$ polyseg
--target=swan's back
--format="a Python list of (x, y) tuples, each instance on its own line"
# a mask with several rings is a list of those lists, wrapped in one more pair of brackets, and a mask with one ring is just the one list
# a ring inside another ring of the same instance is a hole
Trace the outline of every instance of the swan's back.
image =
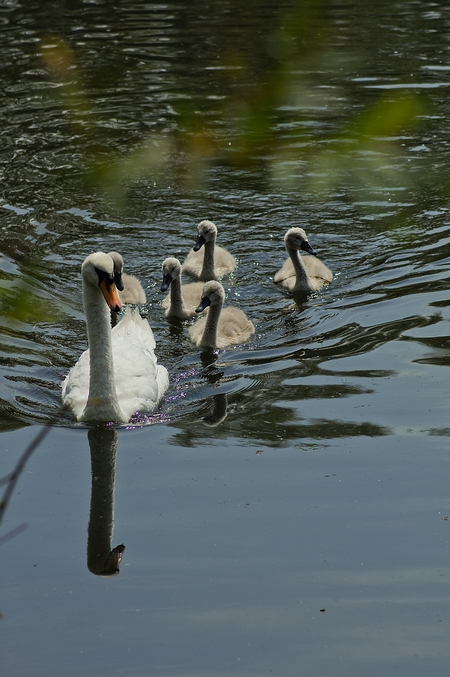
[(119, 404), (124, 413), (129, 416), (138, 411), (151, 411), (157, 406), (169, 384), (167, 368), (157, 364), (157, 359), (154, 351), (156, 346), (153, 332), (147, 320), (141, 317), (138, 310), (127, 310), (122, 321), (112, 329), (112, 338), (114, 369), (116, 387)]
[[(223, 348), (227, 346), (246, 342), (255, 332), (255, 327), (242, 310), (236, 307), (230, 306), (220, 309), (220, 315), (217, 321), (217, 330), (215, 344), (216, 348)], [(200, 318), (196, 323), (189, 328), (189, 334), (191, 339), (197, 346), (201, 345), (205, 330), (206, 323), (210, 322), (209, 315)], [(209, 312), (212, 320), (215, 313), (212, 305)]]
[[(308, 255), (304, 255), (300, 258), (305, 267), (314, 290), (320, 289), (323, 285), (332, 281), (333, 277), (333, 273), (321, 260), (316, 257)], [(280, 270), (274, 275), (274, 282), (292, 290), (296, 283), (296, 276), (293, 264), (289, 257), (285, 262)]]
[[(236, 262), (234, 257), (225, 249), (215, 244), (214, 251), (214, 264), (217, 278), (220, 278), (236, 269)], [(200, 277), (202, 272), (205, 253), (204, 246), (199, 251), (195, 252), (191, 250), (186, 257), (182, 265), (182, 271), (196, 277)]]

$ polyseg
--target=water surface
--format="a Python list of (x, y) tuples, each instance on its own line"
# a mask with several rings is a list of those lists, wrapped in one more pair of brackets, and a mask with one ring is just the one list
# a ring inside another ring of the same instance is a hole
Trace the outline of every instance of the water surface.
[[(289, 2), (236, 3), (229, 1), (197, 8), (181, 3), (71, 3), (50, 12), (36, 3), (7, 3), (0, 8), (3, 102), (1, 120), (0, 394), (2, 475), (9, 473), (41, 424), (52, 424), (51, 432), (27, 464), (9, 505), (2, 533), (26, 524), (27, 528), (3, 544), (2, 621), (8, 675), (346, 675), (447, 675), (449, 654), (448, 411), (447, 373), (450, 234), (447, 181), (448, 8), (445, 3), (377, 3), (376, 8), (333, 1), (298, 18)], [(86, 346), (79, 270), (87, 253), (120, 250), (128, 271), (140, 278), (149, 299), (144, 309), (156, 335), (158, 360), (170, 370), (170, 389), (157, 411), (121, 427), (93, 432), (60, 410), (60, 383)], [(250, 342), (207, 356), (190, 344), (186, 323), (167, 323), (160, 305), (161, 264), (166, 256), (184, 257), (194, 242), (197, 223), (207, 217), (219, 228), (219, 242), (238, 258), (237, 271), (224, 280), (228, 302), (245, 310), (257, 329)], [(273, 276), (284, 260), (283, 235), (292, 225), (305, 227), (314, 248), (335, 274), (332, 284), (308, 298), (294, 298), (274, 285)], [(100, 576), (109, 547), (126, 545), (118, 576)]]

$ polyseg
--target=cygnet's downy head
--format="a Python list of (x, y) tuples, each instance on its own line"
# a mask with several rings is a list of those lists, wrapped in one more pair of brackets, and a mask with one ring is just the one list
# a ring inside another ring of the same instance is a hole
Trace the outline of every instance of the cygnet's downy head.
[(197, 240), (193, 248), (194, 251), (198, 251), (206, 242), (215, 241), (217, 234), (217, 229), (214, 223), (208, 220), (203, 220), (198, 226), (198, 235)]
[(179, 278), (181, 274), (181, 264), (177, 258), (171, 257), (165, 259), (162, 265), (163, 279), (160, 290), (161, 289), (162, 292), (166, 291), (169, 287), (173, 279)]
[(113, 259), (114, 273), (114, 279), (116, 287), (119, 291), (124, 291), (124, 286), (122, 278), (123, 270), (123, 258), (118, 252), (112, 251), (107, 254)]
[(199, 305), (194, 312), (199, 313), (209, 306), (222, 306), (225, 298), (225, 292), (223, 286), (219, 282), (215, 281), (210, 281), (205, 284), (202, 291), (202, 297)]
[(83, 281), (88, 284), (94, 287), (99, 287), (110, 309), (117, 312), (121, 309), (122, 305), (116, 291), (114, 276), (114, 266), (112, 258), (109, 255), (102, 252), (97, 252), (87, 257), (83, 263), (81, 268), (82, 272)]
[(312, 248), (308, 241), (307, 235), (303, 229), (299, 227), (295, 227), (288, 230), (284, 238), (285, 246), (287, 250), (291, 249), (302, 250), (312, 255), (317, 256), (316, 252)]

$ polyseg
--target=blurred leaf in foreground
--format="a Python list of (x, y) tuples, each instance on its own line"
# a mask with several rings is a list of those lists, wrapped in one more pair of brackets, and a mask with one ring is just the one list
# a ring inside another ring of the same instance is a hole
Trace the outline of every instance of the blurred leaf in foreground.
[(131, 185), (142, 180), (189, 188), (200, 187), (208, 176), (208, 166), (224, 164), (242, 170), (257, 165), (275, 188), (282, 190), (307, 190), (325, 197), (344, 186), (347, 193), (359, 190), (358, 201), (369, 203), (375, 193), (384, 187), (406, 187), (426, 181), (427, 167), (412, 177), (397, 159), (405, 152), (401, 142), (409, 130), (422, 122), (427, 106), (423, 95), (390, 90), (374, 100), (374, 92), (363, 92), (369, 105), (350, 120), (347, 111), (356, 109), (350, 103), (352, 75), (364, 57), (348, 48), (338, 51), (332, 39), (332, 26), (328, 3), (321, 0), (305, 0), (294, 3), (292, 10), (280, 16), (267, 40), (249, 49), (243, 40), (235, 44), (225, 43), (213, 66), (221, 96), (211, 97), (188, 91), (173, 104), (173, 124), (168, 128), (143, 136), (139, 145), (113, 152), (102, 141), (73, 51), (61, 37), (49, 37), (41, 43), (41, 56), (57, 86), (53, 89), (70, 115), (85, 164), (85, 176), (89, 183), (101, 187), (119, 207)]
[(5, 318), (29, 324), (33, 324), (49, 322), (53, 322), (57, 320), (59, 316), (57, 310), (51, 302), (35, 294), (25, 282), (19, 281), (16, 285), (8, 288), (0, 287), (0, 315)]

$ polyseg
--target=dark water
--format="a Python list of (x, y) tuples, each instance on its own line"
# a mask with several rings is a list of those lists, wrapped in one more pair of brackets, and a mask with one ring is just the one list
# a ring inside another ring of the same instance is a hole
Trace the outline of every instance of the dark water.
[[(448, 411), (450, 221), (448, 203), (448, 116), (450, 8), (444, 3), (290, 3), (229, 1), (204, 5), (94, 2), (0, 3), (1, 107), (0, 409), (2, 432), (2, 475), (9, 473), (42, 422), (53, 429), (29, 461), (11, 500), (2, 533), (26, 523), (27, 529), (2, 545), (2, 621), (8, 675), (380, 675), (448, 675), (449, 648)], [(60, 411), (60, 383), (86, 346), (79, 268), (87, 253), (100, 249), (121, 251), (127, 269), (144, 283), (159, 361), (170, 369), (170, 388), (159, 410), (117, 430), (90, 431)], [(254, 322), (257, 333), (246, 345), (222, 350), (210, 361), (189, 343), (186, 324), (168, 324), (160, 307), (161, 262), (169, 254), (183, 258), (195, 240), (196, 224), (206, 217), (217, 223), (220, 243), (236, 256), (239, 267), (225, 282), (228, 303), (240, 306)], [(275, 286), (272, 277), (284, 260), (283, 235), (290, 226), (304, 226), (314, 247), (336, 276), (330, 286), (306, 299), (295, 299)], [(110, 547), (127, 545), (118, 577), (98, 577)]]

